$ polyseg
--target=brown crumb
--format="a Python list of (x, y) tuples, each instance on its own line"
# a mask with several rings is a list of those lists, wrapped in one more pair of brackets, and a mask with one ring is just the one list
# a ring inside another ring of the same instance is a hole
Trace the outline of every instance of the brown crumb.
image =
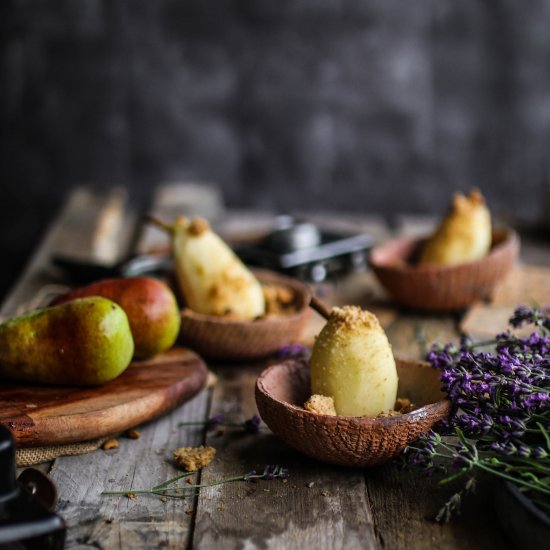
[(141, 436), (141, 432), (137, 430), (133, 429), (129, 430), (127, 430), (125, 434), (127, 438), (135, 440), (140, 438)]
[(408, 413), (412, 411), (414, 408), (414, 404), (407, 398), (397, 398), (394, 407), (395, 410), (402, 414)]
[(358, 330), (362, 328), (379, 331), (382, 330), (377, 317), (372, 313), (357, 306), (345, 306), (341, 307), (333, 307), (330, 313), (330, 321), (333, 322), (345, 325), (350, 330)]
[(382, 412), (377, 415), (377, 418), (382, 418), (399, 416), (411, 412), (414, 408), (414, 406), (408, 398), (397, 398), (393, 410), (385, 411)]
[(328, 415), (332, 416), (336, 416), (336, 412), (333, 397), (314, 394), (304, 403), (304, 408), (309, 411), (318, 414)]
[(130, 499), (137, 499), (137, 495), (134, 493), (130, 492), (126, 494), (127, 498)]
[(192, 485), (194, 482), (194, 480), (190, 477), (186, 479), (186, 483)]
[(216, 451), (213, 447), (205, 446), (201, 446), (197, 447), (185, 447), (179, 448), (173, 451), (173, 456), (175, 465), (187, 471), (196, 471), (206, 466), (211, 462), (215, 455)]
[(296, 303), (296, 297), (294, 291), (289, 287), (278, 284), (269, 284), (263, 283), (262, 288), (266, 305), (266, 315), (284, 315), (293, 313), (297, 311)]
[(103, 443), (102, 447), (104, 450), (108, 450), (115, 449), (119, 448), (119, 444), (118, 440), (114, 438), (110, 438)]
[(208, 370), (206, 386), (209, 389), (213, 388), (217, 383), (218, 382), (218, 378), (213, 372), (209, 371)]
[(113, 522), (113, 519), (109, 518), (106, 518), (104, 521), (105, 523), (110, 524)]
[(168, 499), (166, 496), (162, 496), (161, 498), (160, 496), (160, 500), (165, 503), (169, 500)]
[(185, 514), (188, 515), (192, 515), (194, 511), (193, 509), (187, 509), (186, 511), (185, 509)]
[(322, 490), (321, 495), (325, 497), (329, 495), (329, 492), (327, 491), (323, 491)]

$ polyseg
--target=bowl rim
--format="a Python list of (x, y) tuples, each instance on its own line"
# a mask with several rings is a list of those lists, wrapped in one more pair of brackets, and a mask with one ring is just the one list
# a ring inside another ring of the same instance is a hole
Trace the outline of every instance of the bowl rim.
[[(257, 391), (261, 393), (265, 398), (275, 403), (280, 407), (308, 417), (313, 420), (321, 417), (323, 421), (334, 422), (344, 419), (349, 423), (357, 425), (359, 427), (373, 427), (378, 426), (386, 428), (392, 425), (410, 421), (415, 421), (418, 417), (422, 418), (426, 416), (429, 411), (440, 410), (445, 414), (449, 413), (451, 406), (451, 400), (447, 397), (443, 396), (441, 400), (430, 403), (406, 413), (391, 416), (373, 417), (362, 416), (328, 415), (309, 411), (304, 408), (289, 402), (274, 397), (265, 387), (263, 382), (272, 370), (283, 368), (288, 368), (293, 366), (301, 369), (308, 368), (309, 359), (286, 359), (268, 367), (261, 372), (257, 378), (255, 386)], [(427, 368), (432, 368), (428, 362), (417, 359), (396, 356), (395, 359), (402, 363), (413, 363), (419, 366)]]
[(299, 293), (299, 308), (294, 312), (283, 315), (266, 315), (256, 319), (248, 320), (231, 319), (227, 317), (211, 315), (196, 312), (185, 306), (179, 310), (183, 320), (206, 323), (222, 326), (246, 326), (248, 325), (256, 327), (264, 325), (271, 325), (275, 323), (288, 322), (295, 320), (300, 319), (309, 308), (312, 292), (308, 285), (300, 280), (271, 270), (256, 268), (251, 268), (251, 270), (257, 277), (261, 283), (271, 281), (283, 284), (289, 287)]
[(435, 264), (421, 265), (413, 264), (399, 256), (393, 258), (399, 260), (403, 263), (393, 263), (386, 261), (381, 261), (376, 258), (377, 254), (389, 247), (399, 243), (416, 246), (427, 239), (429, 235), (409, 236), (404, 236), (392, 238), (373, 247), (370, 252), (369, 257), (369, 266), (375, 270), (388, 270), (405, 272), (424, 273), (447, 272), (459, 269), (464, 269), (481, 263), (493, 258), (507, 248), (519, 245), (520, 241), (519, 235), (515, 229), (509, 226), (496, 226), (492, 228), (492, 239), (494, 240), (496, 235), (503, 236), (502, 240), (492, 245), (488, 253), (483, 257), (477, 260), (451, 265), (433, 265)]

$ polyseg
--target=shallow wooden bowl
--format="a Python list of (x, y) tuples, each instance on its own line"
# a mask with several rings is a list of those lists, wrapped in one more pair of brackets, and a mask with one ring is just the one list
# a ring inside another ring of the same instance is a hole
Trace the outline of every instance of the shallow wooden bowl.
[(377, 418), (320, 415), (303, 409), (303, 403), (311, 396), (308, 360), (289, 360), (266, 369), (258, 378), (255, 389), (256, 401), (260, 415), (269, 428), (288, 445), (309, 456), (324, 462), (351, 467), (367, 467), (382, 464), (399, 455), (406, 446), (416, 440), (419, 435), (430, 430), (436, 422), (446, 417), (450, 410), (450, 403), (441, 391), (437, 372), (426, 363), (420, 361), (396, 359), (399, 378), (398, 396), (409, 399), (420, 408), (408, 413), (396, 416)]
[(516, 261), (519, 253), (520, 241), (516, 231), (501, 228), (493, 230), (492, 246), (488, 255), (478, 261), (454, 266), (423, 266), (415, 265), (415, 260), (424, 241), (420, 238), (402, 238), (391, 240), (372, 249), (370, 256), (370, 265), (377, 278), (393, 299), (401, 305), (419, 310), (442, 311), (454, 311), (466, 308), (476, 302), (489, 299), (495, 287), (508, 273)]
[(218, 360), (251, 360), (261, 358), (273, 353), (286, 344), (297, 341), (307, 324), (311, 311), (309, 307), (311, 293), (305, 284), (295, 279), (271, 271), (258, 269), (253, 271), (262, 284), (275, 284), (285, 286), (293, 292), (296, 311), (288, 314), (266, 316), (252, 321), (243, 321), (200, 314), (187, 309), (182, 310), (182, 321), (180, 340), (186, 345), (200, 354), (203, 358)]

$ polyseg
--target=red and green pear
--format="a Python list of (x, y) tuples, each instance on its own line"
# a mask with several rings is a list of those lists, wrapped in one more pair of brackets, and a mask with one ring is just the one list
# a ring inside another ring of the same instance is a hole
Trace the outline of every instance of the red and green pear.
[(52, 303), (59, 304), (87, 296), (101, 296), (117, 303), (126, 312), (135, 343), (135, 358), (146, 358), (167, 350), (174, 344), (179, 334), (181, 322), (181, 316), (175, 295), (167, 285), (159, 280), (151, 277), (139, 276), (104, 279), (83, 287), (78, 288), (56, 298)]

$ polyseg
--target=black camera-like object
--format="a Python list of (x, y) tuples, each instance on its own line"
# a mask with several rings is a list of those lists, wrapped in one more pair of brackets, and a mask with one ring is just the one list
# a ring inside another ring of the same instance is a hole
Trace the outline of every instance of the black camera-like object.
[(368, 262), (368, 255), (373, 243), (372, 235), (364, 233), (355, 233), (321, 227), (308, 221), (296, 220), (290, 216), (279, 216), (272, 231), (257, 241), (236, 247), (235, 252), (247, 264), (283, 272), (303, 280), (314, 282), (320, 282), (342, 276), (351, 272), (365, 269)]

